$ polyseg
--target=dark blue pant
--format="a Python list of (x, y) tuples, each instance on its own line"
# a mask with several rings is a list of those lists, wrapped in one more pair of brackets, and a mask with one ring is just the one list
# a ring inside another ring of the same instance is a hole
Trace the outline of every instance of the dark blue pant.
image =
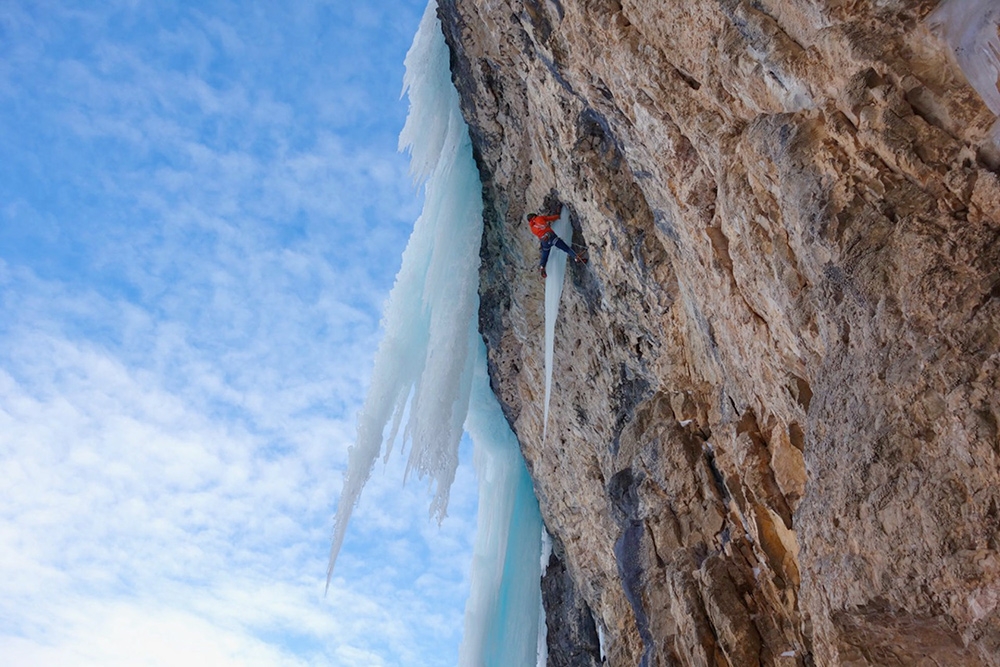
[(558, 235), (553, 232), (545, 236), (541, 241), (541, 250), (540, 267), (545, 268), (552, 247), (554, 246), (565, 252), (571, 259), (576, 260), (577, 256), (576, 252), (563, 241)]

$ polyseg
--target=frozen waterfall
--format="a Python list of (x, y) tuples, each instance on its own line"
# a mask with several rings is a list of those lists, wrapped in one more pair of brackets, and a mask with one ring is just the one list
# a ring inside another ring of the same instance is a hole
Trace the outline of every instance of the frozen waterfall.
[(474, 442), (474, 459), (479, 485), (479, 504), (470, 596), (466, 606), (464, 638), (460, 651), (461, 665), (536, 665), (539, 633), (542, 523), (532, 485), (517, 442), (488, 383), (485, 345), (477, 330), (480, 247), (483, 228), (481, 186), (466, 125), (460, 113), (458, 96), (451, 80), (448, 50), (431, 0), (405, 61), (404, 89), (410, 100), (410, 113), (400, 137), (400, 148), (410, 150), (412, 175), (426, 188), (424, 210), (415, 224), (383, 316), (384, 337), (376, 354), (371, 386), (358, 420), (357, 442), (350, 450), (343, 491), (336, 512), (328, 573), (328, 584), (353, 510), (381, 452), (388, 457), (401, 427), (403, 440), (411, 443), (406, 470), (432, 479), (435, 489), (430, 513), (443, 519), (458, 463), (458, 445), (464, 429)]

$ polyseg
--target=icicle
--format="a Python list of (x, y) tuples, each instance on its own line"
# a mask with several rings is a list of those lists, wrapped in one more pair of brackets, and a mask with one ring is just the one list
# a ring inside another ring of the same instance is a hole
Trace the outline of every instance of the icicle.
[(477, 330), (479, 249), (482, 236), (482, 187), (473, 157), (468, 132), (450, 76), (449, 57), (433, 0), (428, 6), (406, 60), (405, 92), (410, 97), (410, 110), (399, 144), (411, 152), (411, 172), (416, 182), (425, 182), (425, 204), (403, 255), (402, 266), (385, 308), (383, 323), (385, 335), (376, 355), (371, 387), (359, 416), (357, 440), (349, 453), (348, 469), (335, 520), (327, 582), (328, 586), (351, 513), (383, 447), (387, 458), (399, 428), (412, 443), (406, 468), (431, 477), (437, 485), (430, 512), (443, 519), (458, 460), (457, 450), (463, 427), (472, 435), (479, 486), (479, 507), (470, 596), (466, 608), (460, 663), (466, 666), (534, 665), (538, 658), (542, 523), (533, 487), (517, 441), (488, 383), (485, 345)]
[(605, 641), (605, 637), (603, 627), (600, 621), (595, 616), (594, 621), (597, 629), (599, 646), (599, 653), (602, 664), (606, 660)]
[(405, 435), (412, 443), (406, 470), (432, 477), (437, 487), (430, 511), (440, 519), (445, 516), (449, 492), (458, 465), (458, 447), (468, 407), (473, 358), (470, 345), (478, 336), (475, 326), (478, 303), (479, 248), (482, 230), (481, 185), (472, 159), (470, 142), (448, 67), (449, 58), (433, 3), (428, 7), (406, 59), (405, 89), (410, 99), (410, 112), (400, 138), (401, 148), (411, 149), (411, 172), (417, 181), (426, 179), (424, 208), (403, 254), (402, 265), (384, 310), (383, 325), (385, 334), (376, 355), (371, 387), (359, 416), (357, 440), (349, 452), (348, 470), (337, 510), (328, 573), (328, 583), (353, 509), (385, 442), (383, 436), (386, 425), (393, 420), (393, 436), (409, 401)]
[[(547, 275), (545, 286), (545, 384), (543, 430), (543, 442), (546, 440), (553, 368), (555, 328), (566, 270), (567, 255), (554, 247), (549, 256), (546, 269)], [(572, 230), (568, 209), (564, 206), (561, 210), (560, 218), (552, 224), (553, 231), (570, 246), (572, 238)]]

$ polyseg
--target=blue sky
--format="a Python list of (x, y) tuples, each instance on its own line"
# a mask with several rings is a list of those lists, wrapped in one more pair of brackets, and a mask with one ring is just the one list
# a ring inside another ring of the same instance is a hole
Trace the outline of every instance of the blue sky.
[(357, 509), (327, 597), (323, 593), (330, 524), (379, 334), (379, 316), (420, 203), (395, 144), (407, 110), (400, 96), (404, 56), (424, 10), (423, 1), (358, 2), (15, 2), (0, 3), (0, 382), (0, 649), (5, 665), (277, 665), (452, 665), (456, 661), (474, 529), (475, 495), (471, 466), (462, 464), (443, 526), (428, 520), (428, 488), (416, 481), (403, 488), (401, 457), (376, 470)]

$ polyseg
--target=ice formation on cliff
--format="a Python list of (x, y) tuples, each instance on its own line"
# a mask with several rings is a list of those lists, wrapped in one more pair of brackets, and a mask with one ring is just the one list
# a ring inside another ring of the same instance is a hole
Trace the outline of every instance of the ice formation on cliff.
[[(566, 269), (567, 255), (563, 252), (553, 249), (548, 258), (546, 269), (547, 275), (545, 286), (545, 382), (543, 428), (543, 441), (547, 433), (547, 424), (551, 392), (554, 352), (555, 325), (557, 319)], [(569, 245), (573, 237), (568, 208), (562, 207), (559, 219), (553, 222), (552, 230)]]
[(944, 0), (927, 18), (928, 26), (946, 41), (954, 52), (958, 63), (969, 82), (976, 90), (993, 113), (1000, 116), (1000, 91), (998, 84), (1000, 73), (1000, 3), (995, 0)]
[(507, 422), (490, 387), (486, 371), (486, 352), (484, 343), (479, 339), (475, 379), (466, 427), (475, 444), (475, 462), (479, 487), (479, 506), (471, 576), (470, 596), (466, 606), (463, 639), (460, 651), (460, 666), (500, 667), (537, 664), (541, 604), (540, 583), (541, 575), (542, 523), (532, 482), (520, 453), (519, 445)]
[(402, 438), (412, 443), (406, 469), (431, 478), (436, 486), (430, 513), (443, 519), (457, 466), (459, 441), (465, 428), (475, 446), (474, 460), (479, 482), (479, 505), (470, 597), (466, 605), (465, 631), (459, 659), (462, 665), (534, 665), (536, 661), (540, 602), (541, 520), (533, 488), (516, 440), (488, 383), (485, 346), (477, 328), (480, 245), (482, 234), (482, 190), (468, 132), (450, 74), (449, 53), (431, 0), (405, 60), (404, 90), (410, 98), (410, 111), (400, 138), (400, 148), (410, 150), (412, 176), (425, 186), (424, 210), (415, 224), (383, 316), (384, 338), (377, 351), (370, 390), (359, 416), (357, 439), (350, 451), (344, 485), (336, 513), (328, 573), (329, 582), (353, 510), (383, 448), (387, 458), (402, 425)]

